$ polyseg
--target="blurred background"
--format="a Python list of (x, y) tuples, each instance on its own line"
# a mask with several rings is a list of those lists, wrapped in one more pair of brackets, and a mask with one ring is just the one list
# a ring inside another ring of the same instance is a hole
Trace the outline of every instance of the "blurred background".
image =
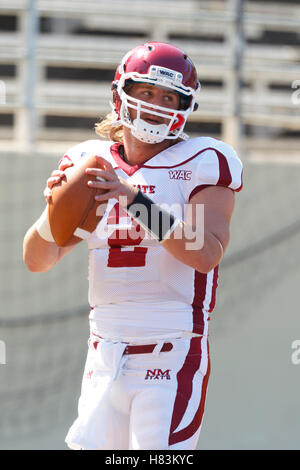
[(83, 140), (96, 138), (93, 124), (109, 112), (110, 86), (117, 65), (129, 49), (148, 40), (171, 42), (185, 50), (195, 63), (202, 86), (199, 96), (199, 108), (191, 117), (186, 129), (190, 135), (207, 135), (225, 140), (236, 148), (244, 165), (244, 190), (237, 195), (230, 246), (221, 265), (217, 303), (211, 319), (211, 343), (212, 370), (202, 431), (197, 449), (300, 449), (300, 413), (299, 409), (300, 365), (292, 358), (294, 341), (300, 338), (299, 306), (300, 262), (299, 166), (300, 154), (300, 1), (210, 0), (84, 0), (0, 0), (0, 212), (1, 216), (0, 299), (0, 449), (66, 449), (63, 438), (75, 417), (88, 340), (87, 265), (87, 247), (79, 246), (49, 273), (31, 274), (22, 263), (22, 240), (27, 229), (39, 216), (45, 204), (42, 194), (46, 179), (68, 148)]

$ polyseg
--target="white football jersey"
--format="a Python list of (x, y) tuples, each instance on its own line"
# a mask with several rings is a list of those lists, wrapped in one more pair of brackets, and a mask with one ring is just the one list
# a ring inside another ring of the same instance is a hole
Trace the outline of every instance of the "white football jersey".
[[(103, 217), (95, 231), (86, 238), (89, 250), (89, 301), (91, 308), (90, 318), (93, 329), (104, 337), (120, 338), (150, 336), (166, 336), (175, 332), (186, 332), (203, 335), (208, 335), (208, 318), (214, 307), (218, 280), (218, 266), (206, 274), (201, 273), (177, 260), (169, 253), (127, 214), (116, 199), (110, 199)], [(75, 162), (92, 154), (101, 156), (110, 162), (118, 175), (138, 188), (155, 202), (168, 205), (172, 212), (183, 219), (185, 208), (192, 196), (209, 185), (218, 185), (228, 187), (235, 191), (242, 190), (242, 164), (233, 149), (222, 141), (207, 137), (199, 137), (180, 142), (161, 152), (142, 165), (129, 166), (119, 155), (120, 143), (97, 140), (89, 140), (71, 148), (64, 157)]]

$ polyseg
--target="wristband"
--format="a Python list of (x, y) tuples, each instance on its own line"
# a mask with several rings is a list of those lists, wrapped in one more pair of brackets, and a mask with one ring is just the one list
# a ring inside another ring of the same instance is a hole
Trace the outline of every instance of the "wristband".
[(155, 203), (148, 197), (144, 195), (140, 190), (132, 203), (127, 206), (127, 210), (132, 217), (155, 238), (160, 242), (170, 237), (171, 234), (180, 222), (180, 219), (175, 218), (172, 214)]
[(48, 213), (48, 206), (46, 206), (45, 210), (44, 210), (39, 219), (35, 222), (35, 227), (40, 236), (45, 240), (49, 242), (55, 242), (55, 241), (52, 235), (49, 222)]

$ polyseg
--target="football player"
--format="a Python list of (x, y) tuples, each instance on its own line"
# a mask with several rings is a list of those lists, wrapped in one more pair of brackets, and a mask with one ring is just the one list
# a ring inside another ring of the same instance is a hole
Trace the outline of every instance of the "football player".
[[(180, 49), (170, 44), (150, 41), (128, 52), (117, 69), (112, 86), (113, 112), (95, 127), (100, 138), (80, 143), (69, 150), (49, 179), (45, 191), (47, 201), (51, 200), (51, 189), (64, 175), (64, 170), (89, 155), (97, 155), (105, 169), (87, 169), (87, 174), (99, 178), (88, 183), (91, 188), (106, 189), (105, 193), (94, 196), (99, 205), (106, 204), (106, 210), (96, 229), (91, 233), (82, 231), (81, 236), (89, 246), (89, 269), (90, 339), (78, 408), (78, 416), (67, 434), (66, 443), (72, 449), (195, 449), (201, 428), (210, 369), (208, 337), (208, 321), (215, 304), (219, 264), (229, 243), (230, 223), (234, 208), (235, 192), (242, 189), (242, 164), (232, 147), (219, 140), (202, 136), (190, 138), (183, 132), (187, 118), (197, 107), (197, 96), (200, 86), (195, 67), (189, 57)], [(46, 211), (28, 231), (24, 240), (24, 259), (29, 270), (41, 272), (50, 269), (74, 247), (60, 248), (54, 243)]]

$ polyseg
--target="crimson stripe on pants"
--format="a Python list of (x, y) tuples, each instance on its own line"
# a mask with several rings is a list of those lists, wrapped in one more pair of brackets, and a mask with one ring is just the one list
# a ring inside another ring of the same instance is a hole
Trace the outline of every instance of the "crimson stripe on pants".
[(199, 428), (201, 424), (204, 410), (207, 386), (210, 373), (210, 362), (208, 356), (208, 368), (202, 382), (201, 399), (197, 410), (192, 420), (189, 425), (179, 431), (175, 432), (183, 417), (187, 409), (190, 398), (191, 398), (193, 386), (193, 379), (200, 366), (202, 357), (201, 344), (202, 337), (195, 337), (191, 339), (190, 348), (182, 368), (177, 374), (177, 379), (178, 385), (174, 405), (169, 438), (169, 445), (172, 445), (190, 438)]

